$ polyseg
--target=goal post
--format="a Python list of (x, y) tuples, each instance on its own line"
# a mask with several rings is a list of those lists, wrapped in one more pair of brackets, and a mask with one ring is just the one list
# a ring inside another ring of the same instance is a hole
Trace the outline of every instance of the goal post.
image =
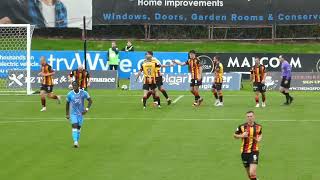
[(32, 94), (32, 90), (30, 78), (31, 76), (31, 45), (34, 26), (29, 24), (0, 24), (0, 94)]

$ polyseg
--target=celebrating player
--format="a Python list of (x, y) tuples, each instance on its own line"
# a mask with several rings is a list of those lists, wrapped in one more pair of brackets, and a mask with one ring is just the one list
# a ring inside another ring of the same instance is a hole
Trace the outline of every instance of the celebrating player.
[[(72, 136), (74, 144), (74, 147), (77, 148), (79, 147), (80, 131), (83, 124), (83, 115), (85, 115), (89, 110), (92, 104), (92, 100), (89, 95), (85, 90), (79, 89), (79, 85), (77, 81), (73, 81), (75, 82), (72, 82), (73, 90), (68, 93), (66, 100), (66, 117), (69, 121), (69, 118), (72, 125)], [(86, 109), (84, 103), (85, 98), (88, 102), (88, 105)]]
[(215, 77), (214, 82), (212, 87), (214, 96), (216, 100), (215, 102), (215, 106), (223, 106), (223, 95), (222, 91), (223, 75), (223, 66), (221, 62), (220, 64), (220, 58), (219, 56), (215, 56), (214, 59), (214, 69)]
[(173, 60), (174, 63), (179, 65), (182, 66), (188, 65), (189, 67), (189, 71), (191, 74), (191, 85), (190, 83), (191, 90), (190, 88), (191, 93), (195, 96), (195, 101), (193, 104), (193, 106), (198, 106), (202, 103), (203, 99), (203, 98), (200, 97), (199, 92), (199, 86), (203, 85), (202, 84), (202, 66), (200, 63), (199, 57), (198, 59), (196, 56), (196, 52), (193, 50), (192, 49), (189, 53), (189, 59), (185, 62), (178, 62)]
[(262, 64), (260, 64), (260, 59), (259, 57), (255, 57), (255, 65), (252, 67), (250, 72), (251, 72), (250, 78), (253, 84), (253, 90), (255, 93), (255, 95), (256, 107), (260, 107), (259, 100), (259, 95), (261, 92), (262, 98), (262, 107), (266, 107), (266, 94), (265, 96), (266, 88), (265, 84), (266, 74), (266, 70), (264, 65)]
[(234, 138), (243, 140), (242, 141), (241, 150), (241, 157), (248, 176), (250, 180), (257, 180), (257, 176), (256, 171), (258, 163), (259, 157), (259, 143), (262, 139), (262, 126), (256, 123), (255, 120), (255, 115), (253, 111), (248, 111), (246, 114), (247, 122), (239, 126), (236, 131), (234, 135)]
[[(159, 61), (154, 57), (153, 56), (153, 52), (148, 50), (147, 55), (152, 57), (152, 62), (155, 63), (159, 64), (160, 65), (156, 67), (156, 72), (157, 70), (156, 77), (156, 85), (159, 91), (163, 94), (167, 101), (168, 105), (170, 105), (172, 101), (171, 100), (168, 95), (166, 91), (163, 87), (163, 79), (161, 71), (161, 68), (168, 67), (170, 67), (170, 65), (161, 65)], [(154, 96), (154, 100), (156, 103), (156, 100)]]
[(161, 65), (152, 61), (152, 57), (149, 52), (146, 55), (146, 59), (141, 66), (140, 70), (138, 73), (137, 77), (136, 81), (137, 80), (141, 73), (142, 72), (143, 72), (144, 78), (143, 91), (144, 89), (143, 98), (143, 108), (146, 109), (146, 103), (148, 98), (152, 95), (154, 95), (154, 97), (157, 103), (157, 105), (160, 109), (161, 106), (159, 97), (156, 90), (156, 80), (157, 68)]
[(290, 64), (285, 59), (282, 55), (280, 56), (279, 57), (280, 61), (282, 64), (281, 69), (282, 67), (282, 79), (280, 88), (280, 92), (285, 95), (286, 99), (286, 103), (285, 101), (284, 105), (290, 105), (292, 103), (293, 99), (293, 97), (289, 95), (289, 91), (291, 80), (291, 74), (292, 68)]
[(41, 72), (37, 75), (42, 76), (42, 82), (40, 90), (40, 94), (42, 107), (41, 112), (46, 111), (46, 96), (47, 96), (52, 99), (56, 99), (60, 105), (60, 96), (55, 95), (53, 92), (53, 76), (55, 73), (52, 68), (46, 61), (45, 57), (43, 55), (40, 59), (41, 67)]
[(90, 85), (90, 75), (88, 71), (84, 69), (85, 68), (81, 65), (79, 65), (78, 69), (74, 70), (73, 69), (69, 75), (69, 80), (71, 84), (73, 81), (77, 81), (80, 87), (80, 89), (86, 90), (87, 92), (87, 89)]

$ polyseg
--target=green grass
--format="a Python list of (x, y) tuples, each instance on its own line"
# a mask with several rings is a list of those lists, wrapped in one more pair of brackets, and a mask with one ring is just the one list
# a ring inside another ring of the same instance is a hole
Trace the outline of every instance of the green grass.
[[(172, 51), (185, 52), (194, 49), (200, 52), (230, 52), (263, 53), (320, 53), (320, 43), (311, 43), (313, 42), (305, 43), (257, 43), (235, 42), (224, 42), (202, 41), (133, 41), (136, 51), (145, 51), (149, 50), (156, 51)], [(34, 38), (32, 42), (32, 50), (83, 50), (83, 44), (81, 40), (42, 39)], [(88, 50), (103, 50), (105, 51), (110, 48), (111, 42), (109, 41), (88, 41)], [(118, 47), (121, 48), (125, 46), (126, 41), (118, 41)]]
[[(60, 105), (53, 101), (48, 101), (48, 112), (40, 113), (40, 101), (38, 96), (1, 96), (2, 107), (0, 113), (0, 145), (1, 149), (0, 164), (0, 179), (21, 180), (66, 180), (70, 179), (85, 180), (103, 180), (107, 179), (118, 180), (207, 180), (211, 179), (228, 180), (247, 180), (240, 159), (240, 141), (234, 140), (232, 136), (237, 126), (244, 121), (246, 111), (254, 109), (259, 123), (263, 126), (264, 138), (261, 145), (260, 163), (258, 169), (259, 178), (263, 180), (320, 180), (320, 173), (317, 165), (320, 160), (318, 153), (320, 146), (318, 131), (320, 123), (318, 110), (320, 106), (319, 93), (307, 92), (294, 92), (295, 102), (289, 107), (280, 106), (284, 99), (278, 92), (267, 92), (267, 108), (253, 109), (254, 103), (252, 91), (225, 92), (225, 107), (219, 108), (213, 107), (213, 98), (211, 92), (200, 92), (205, 100), (200, 108), (192, 108), (193, 97), (187, 92), (168, 92), (172, 99), (185, 95), (175, 104), (168, 106), (163, 102), (162, 109), (156, 109), (148, 105), (147, 111), (142, 110), (141, 91), (102, 90), (90, 90), (94, 102), (83, 127), (79, 149), (72, 149), (71, 130), (70, 124), (65, 119), (65, 107), (64, 103)], [(66, 94), (65, 90), (58, 90), (57, 94)]]

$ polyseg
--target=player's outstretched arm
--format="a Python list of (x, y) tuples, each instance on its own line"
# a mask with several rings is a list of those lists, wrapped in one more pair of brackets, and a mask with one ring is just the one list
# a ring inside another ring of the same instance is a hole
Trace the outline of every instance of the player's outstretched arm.
[(169, 63), (171, 64), (166, 65), (168, 64), (161, 65), (161, 68), (171, 67), (174, 66), (174, 63)]
[(139, 70), (136, 76), (136, 80), (135, 80), (137, 83), (139, 76), (140, 78), (140, 76), (142, 72), (143, 71)]
[(187, 64), (184, 62), (180, 62), (173, 60), (172, 62), (175, 64), (182, 66), (185, 66)]

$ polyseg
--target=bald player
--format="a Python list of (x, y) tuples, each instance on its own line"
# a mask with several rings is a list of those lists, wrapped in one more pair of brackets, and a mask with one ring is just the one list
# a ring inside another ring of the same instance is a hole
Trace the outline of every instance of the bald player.
[(87, 92), (87, 89), (90, 85), (90, 76), (89, 72), (86, 69), (85, 70), (83, 65), (79, 65), (78, 68), (79, 69), (72, 70), (70, 74), (69, 75), (69, 80), (71, 84), (74, 80), (75, 81), (78, 83), (80, 89), (86, 90)]
[(40, 94), (42, 107), (41, 112), (46, 111), (46, 97), (57, 100), (57, 101), (60, 105), (61, 101), (61, 98), (53, 93), (53, 85), (54, 87), (53, 80), (53, 76), (55, 73), (51, 66), (47, 63), (45, 57), (43, 56), (42, 55), (40, 59), (41, 67), (41, 71), (38, 75), (42, 77), (42, 81), (40, 90)]

